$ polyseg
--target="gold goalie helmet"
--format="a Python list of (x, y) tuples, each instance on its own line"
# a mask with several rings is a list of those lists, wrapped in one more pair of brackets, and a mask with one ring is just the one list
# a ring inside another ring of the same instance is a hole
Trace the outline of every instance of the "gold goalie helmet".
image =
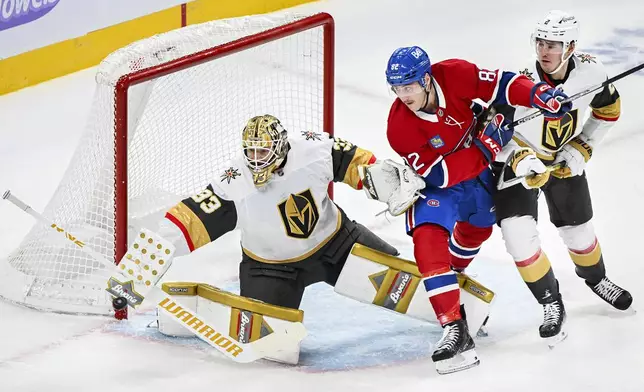
[(253, 174), (253, 179), (255, 186), (260, 187), (264, 186), (269, 180), (272, 174), (283, 162), (288, 151), (287, 140), (287, 132), (276, 117), (267, 114), (267, 115), (253, 117), (248, 122), (242, 133), (242, 145), (246, 164)]

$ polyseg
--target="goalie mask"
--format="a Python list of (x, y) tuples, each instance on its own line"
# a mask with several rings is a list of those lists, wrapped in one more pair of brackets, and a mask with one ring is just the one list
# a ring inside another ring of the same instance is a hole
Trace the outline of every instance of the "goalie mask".
[(255, 116), (249, 120), (242, 133), (242, 145), (246, 164), (252, 173), (255, 186), (260, 187), (264, 186), (269, 180), (273, 172), (280, 167), (284, 160), (288, 151), (287, 136), (287, 132), (283, 127), (277, 118), (271, 115)]

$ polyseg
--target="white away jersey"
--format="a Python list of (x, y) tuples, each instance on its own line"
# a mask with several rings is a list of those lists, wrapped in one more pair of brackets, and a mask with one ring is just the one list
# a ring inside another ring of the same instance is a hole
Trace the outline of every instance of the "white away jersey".
[(357, 179), (357, 165), (375, 160), (370, 152), (358, 148), (339, 139), (330, 138), (327, 134), (304, 132), (300, 135), (289, 135), (288, 141), (290, 147), (283, 169), (276, 172), (265, 186), (258, 188), (253, 184), (252, 175), (242, 156), (230, 162), (225, 171), (201, 193), (185, 200), (170, 210), (165, 216), (182, 230), (191, 251), (204, 245), (235, 228), (241, 230), (241, 244), (244, 252), (254, 260), (270, 263), (285, 263), (303, 260), (327, 243), (339, 229), (342, 222), (338, 208), (328, 196), (328, 186), (331, 181), (344, 181), (358, 189), (361, 185)]
[[(528, 146), (533, 148), (543, 160), (554, 159), (554, 154), (572, 139), (581, 134), (587, 117), (592, 116), (599, 121), (615, 121), (619, 116), (619, 96), (614, 86), (610, 85), (594, 94), (589, 94), (573, 101), (572, 110), (559, 120), (548, 121), (542, 116), (515, 127), (515, 138), (496, 158), (500, 161), (505, 161), (512, 151), (520, 146)], [(533, 60), (530, 66), (519, 72), (536, 82), (546, 82), (552, 86), (560, 86), (567, 95), (571, 96), (590, 87), (600, 84), (608, 78), (603, 65), (596, 57), (586, 53), (576, 52), (571, 58), (566, 75), (563, 81), (553, 82), (548, 75), (542, 71), (537, 61)], [(535, 109), (520, 107), (514, 108), (505, 107), (497, 109), (505, 115), (508, 121), (513, 121), (532, 113)]]

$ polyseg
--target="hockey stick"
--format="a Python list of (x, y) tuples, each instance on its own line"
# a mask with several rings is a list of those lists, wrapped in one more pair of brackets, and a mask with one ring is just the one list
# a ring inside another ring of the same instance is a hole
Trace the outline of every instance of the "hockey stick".
[[(167, 294), (154, 283), (148, 290), (161, 300), (157, 301), (157, 307), (162, 310), (205, 342), (228, 358), (236, 362), (246, 363), (255, 361), (278, 351), (284, 346), (295, 340), (300, 341), (307, 332), (301, 323), (293, 323), (285, 333), (273, 332), (258, 340), (248, 343), (239, 342), (224, 332), (225, 328), (214, 328), (211, 323)], [(50, 221), (7, 190), (2, 197), (30, 215), (40, 222), (49, 227), (54, 231), (59, 233), (78, 248), (106, 267), (108, 271), (114, 271), (111, 280), (115, 276), (125, 279), (131, 279), (122, 274), (118, 267), (79, 239), (55, 223)], [(141, 293), (133, 290), (129, 292), (136, 300), (137, 305), (146, 298)], [(133, 287), (132, 280), (121, 285), (125, 287)], [(156, 281), (161, 280), (161, 274)], [(128, 304), (132, 305), (129, 297)]]
[[(599, 84), (579, 92), (562, 101), (562, 103), (566, 103), (571, 102), (579, 98), (587, 95), (593, 92), (604, 88), (612, 83), (641, 70), (644, 69), (644, 63), (641, 64), (612, 77)], [(526, 177), (537, 175), (534, 172), (524, 176), (517, 177), (504, 182), (503, 178), (509, 162), (505, 162), (497, 185), (497, 189), (500, 190), (510, 187), (519, 183)], [(538, 117), (542, 115), (544, 111), (538, 110), (517, 120), (506, 126), (506, 130), (517, 126)], [(534, 150), (539, 151), (529, 141), (522, 138), (520, 134), (515, 133), (514, 137), (516, 137), (525, 143)], [(560, 162), (559, 164), (547, 167), (549, 172), (561, 168), (565, 167), (565, 162)]]
[[(497, 190), (502, 190), (513, 186), (522, 182), (523, 179), (531, 178), (539, 173), (534, 172), (521, 176), (516, 177), (506, 181), (503, 180), (504, 175), (507, 164), (505, 164), (501, 172), (499, 180), (497, 186)], [(565, 162), (561, 162), (550, 166), (546, 166), (546, 172), (550, 172), (566, 167)]]
[[(603, 82), (599, 84), (577, 93), (562, 101), (562, 103), (568, 103), (573, 101), (579, 98), (587, 95), (593, 92), (604, 88), (612, 83), (632, 74), (641, 70), (644, 69), (644, 63), (643, 63), (608, 79)], [(540, 110), (539, 110), (532, 113), (513, 122), (507, 126), (506, 130), (517, 126), (533, 119), (542, 115), (544, 113)]]

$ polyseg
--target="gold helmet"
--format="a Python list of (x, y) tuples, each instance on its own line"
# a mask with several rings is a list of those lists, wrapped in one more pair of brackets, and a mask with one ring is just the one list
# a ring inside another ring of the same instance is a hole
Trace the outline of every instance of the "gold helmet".
[(267, 115), (253, 117), (248, 122), (242, 133), (242, 145), (246, 164), (253, 174), (253, 179), (255, 186), (260, 187), (266, 185), (272, 174), (283, 162), (288, 151), (287, 142), (287, 132), (276, 117), (267, 114)]

